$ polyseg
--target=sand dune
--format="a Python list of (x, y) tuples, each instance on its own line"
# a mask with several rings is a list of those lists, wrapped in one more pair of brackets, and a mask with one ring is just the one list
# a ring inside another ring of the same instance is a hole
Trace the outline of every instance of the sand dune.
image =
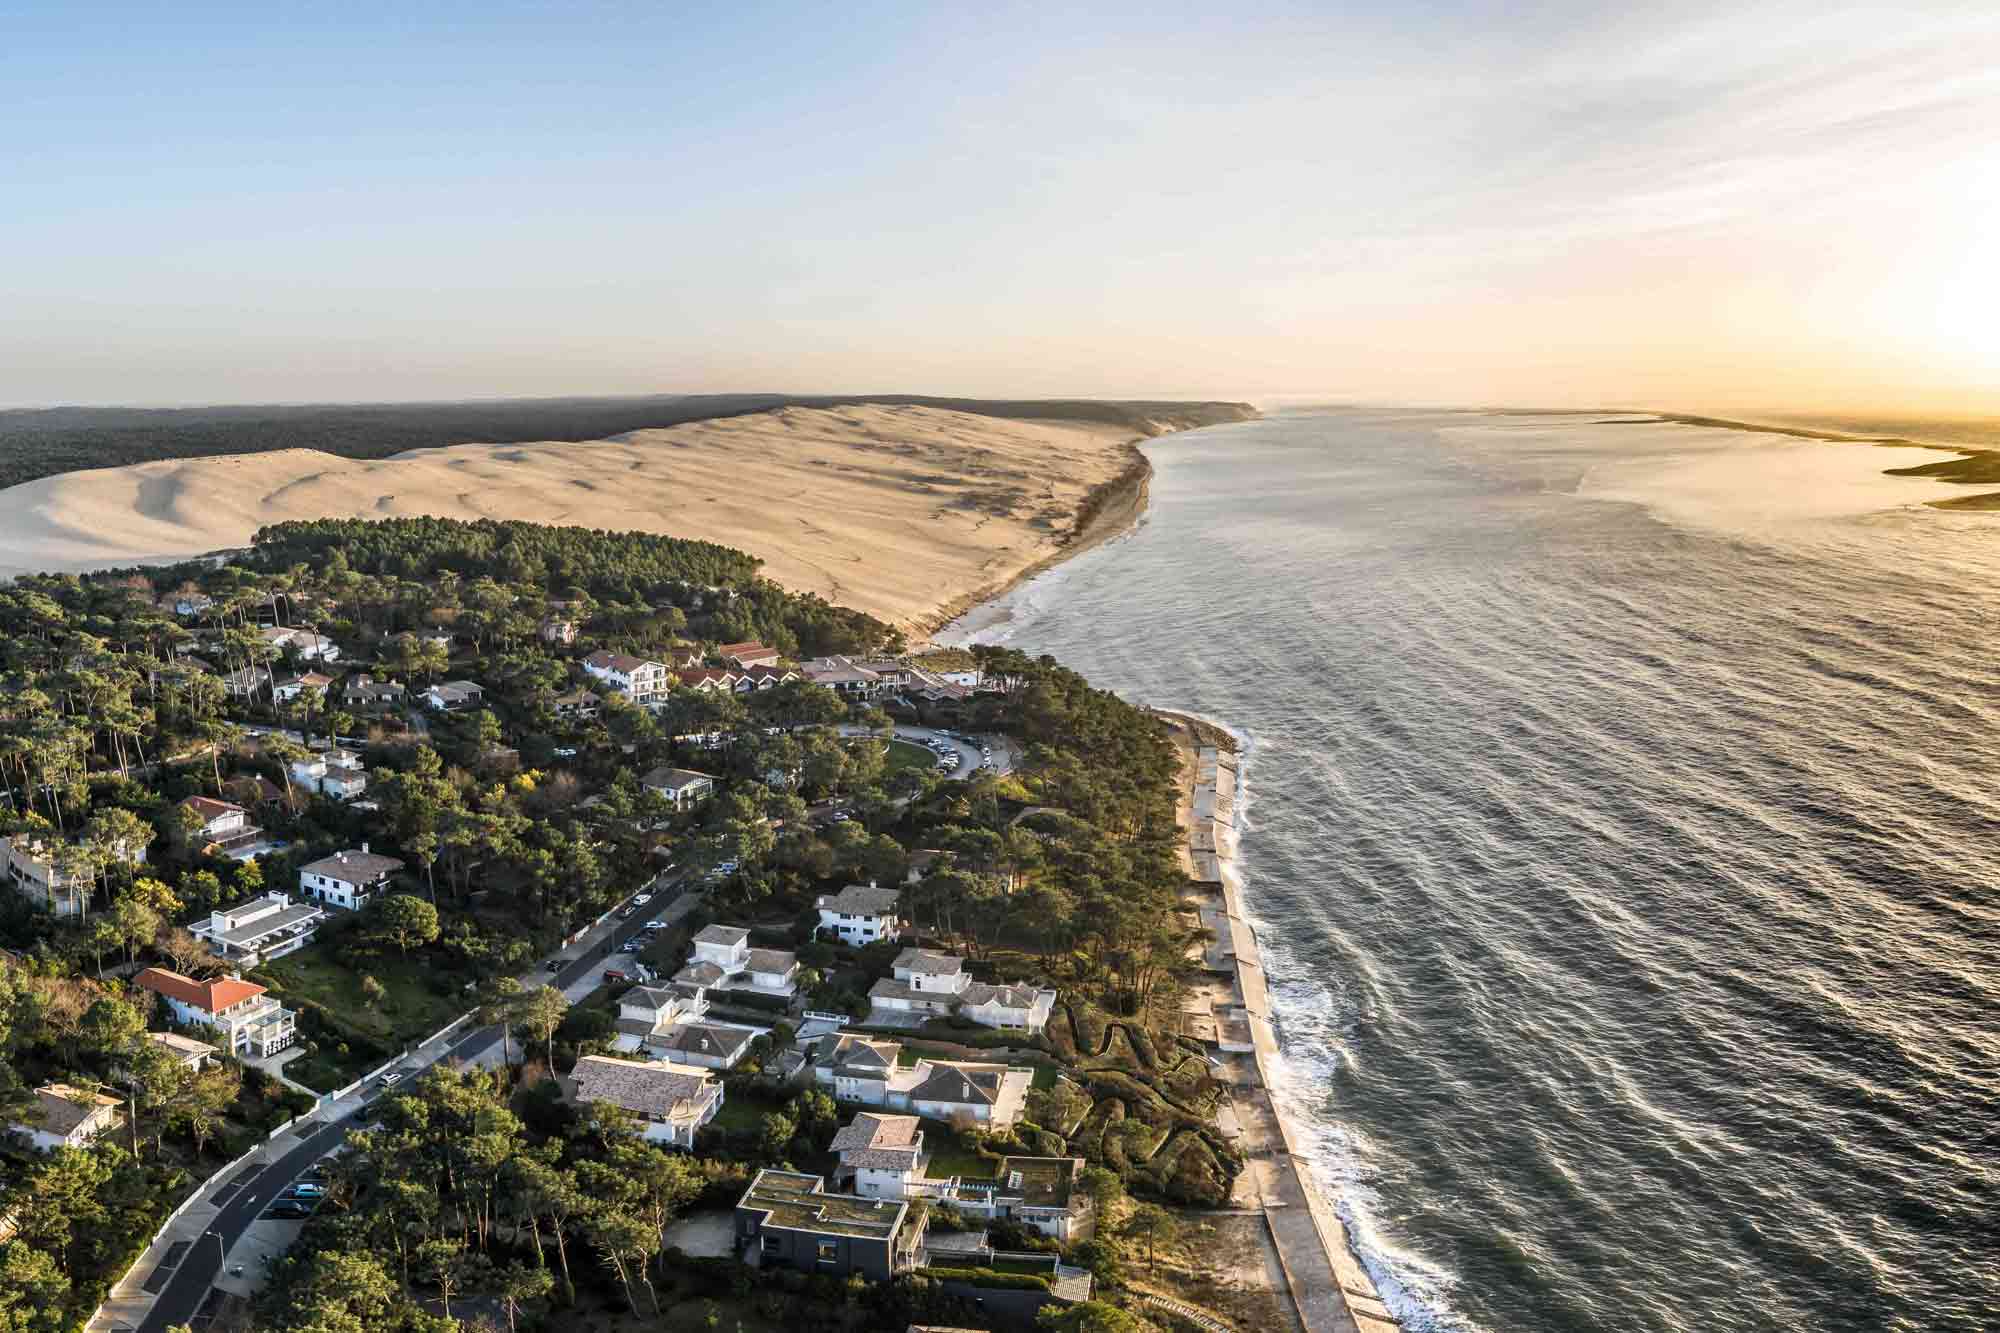
[(294, 518), (414, 515), (502, 518), (644, 531), (711, 540), (761, 556), (770, 578), (900, 623), (920, 624), (1058, 552), (1088, 489), (1117, 476), (1129, 461), (1129, 430), (1100, 425), (1016, 421), (913, 406), (860, 406), (824, 409), (787, 408), (752, 416), (692, 423), (600, 441), (454, 446), (362, 462), (307, 450), (168, 461), (64, 474), (0, 490), (0, 575), (145, 562), (243, 545), (261, 524)]

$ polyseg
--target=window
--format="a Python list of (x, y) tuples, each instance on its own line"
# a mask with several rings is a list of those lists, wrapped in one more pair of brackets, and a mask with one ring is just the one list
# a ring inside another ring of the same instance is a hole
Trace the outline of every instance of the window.
[(833, 1241), (822, 1240), (818, 1242), (817, 1251), (818, 1262), (825, 1263), (838, 1262), (838, 1243)]
[(780, 1237), (766, 1232), (761, 1238), (763, 1252), (767, 1254), (778, 1254), (782, 1248), (782, 1243)]

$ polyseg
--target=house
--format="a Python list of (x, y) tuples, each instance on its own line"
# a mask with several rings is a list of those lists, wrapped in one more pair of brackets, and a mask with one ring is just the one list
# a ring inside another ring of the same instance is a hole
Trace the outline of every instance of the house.
[(294, 904), (283, 891), (271, 891), (235, 907), (211, 912), (206, 920), (188, 926), (190, 934), (209, 943), (212, 953), (233, 963), (252, 967), (267, 959), (285, 956), (309, 944), (327, 913), (320, 905), (308, 902)]
[(883, 888), (871, 882), (867, 885), (849, 885), (836, 895), (820, 895), (815, 902), (820, 921), (819, 929), (836, 937), (844, 943), (857, 946), (872, 943), (878, 940), (901, 938), (901, 925), (899, 915), (900, 892), (893, 888)]
[(807, 1273), (844, 1277), (854, 1274), (882, 1282), (919, 1266), (928, 1212), (903, 1203), (826, 1192), (823, 1177), (765, 1167), (757, 1173), (735, 1209), (735, 1247), (745, 1262), (755, 1266), (782, 1265)]
[(732, 693), (736, 691), (737, 673), (725, 669), (698, 668), (683, 671), (678, 675), (681, 687), (705, 693)]
[(379, 680), (367, 673), (361, 673), (349, 677), (343, 684), (342, 701), (348, 708), (383, 709), (401, 706), (407, 697), (407, 689), (402, 683), (389, 680)]
[(739, 668), (774, 665), (781, 660), (781, 654), (775, 649), (756, 641), (721, 645), (717, 654), (721, 659)]
[(554, 698), (551, 703), (551, 710), (558, 718), (574, 718), (578, 719), (593, 718), (599, 715), (602, 705), (599, 696), (587, 689), (580, 687)]
[(336, 800), (350, 800), (360, 795), (366, 788), (367, 780), (360, 755), (350, 750), (335, 748), (292, 762), (289, 767), (292, 783)]
[(839, 1156), (840, 1168), (836, 1178), (863, 1198), (903, 1200), (913, 1197), (912, 1182), (926, 1176), (930, 1158), (924, 1149), (924, 1135), (917, 1116), (859, 1113), (833, 1137), (829, 1148)]
[[(6, 883), (19, 895), (37, 907), (61, 917), (81, 915), (95, 886), (90, 873), (73, 873), (74, 868), (63, 864), (68, 852), (65, 844), (53, 844), (30, 833), (18, 833), (0, 839), (0, 858)], [(112, 851), (126, 865), (144, 864), (147, 858), (146, 846), (131, 848), (121, 845)]]
[(676, 646), (667, 653), (667, 665), (673, 670), (677, 671), (702, 667), (705, 659), (703, 652), (696, 646)]
[(815, 1049), (814, 1080), (830, 1089), (836, 1100), (923, 1116), (957, 1125), (978, 1124), (1008, 1129), (1022, 1117), (1034, 1069), (987, 1062), (949, 1061), (920, 1057), (911, 1066), (899, 1063), (903, 1048), (895, 1042), (839, 1031), (820, 1038)]
[(795, 993), (799, 963), (792, 952), (750, 947), (747, 928), (712, 923), (695, 936), (689, 962), (673, 979), (681, 984), (719, 990), (736, 990), (789, 998)]
[(64, 1147), (85, 1148), (96, 1136), (118, 1127), (123, 1122), (118, 1110), (124, 1103), (115, 1097), (75, 1087), (66, 1083), (50, 1083), (34, 1091), (36, 1114), (32, 1123), (14, 1123), (9, 1129), (27, 1136), (35, 1148), (49, 1152)]
[(620, 1053), (655, 1056), (682, 1064), (727, 1070), (747, 1055), (751, 1041), (768, 1030), (704, 1020), (707, 1008), (704, 988), (680, 988), (636, 986), (622, 994), (614, 1050)]
[(340, 651), (337, 645), (311, 628), (273, 626), (260, 629), (257, 636), (274, 652), (293, 651), (301, 660), (331, 662), (338, 659)]
[(1054, 989), (1038, 988), (1024, 983), (1010, 984), (992, 984), (974, 981), (968, 983), (960, 994), (958, 1013), (984, 1026), (1040, 1033), (1046, 1026), (1058, 995)]
[(934, 1014), (957, 1013), (985, 1026), (1040, 1032), (1045, 1028), (1058, 992), (1022, 984), (991, 984), (971, 980), (959, 956), (909, 947), (894, 962), (894, 976), (877, 981), (868, 994), (875, 1009)]
[(546, 642), (567, 645), (573, 643), (577, 635), (578, 629), (575, 621), (558, 617), (548, 617), (541, 622), (538, 632), (542, 640)]
[(197, 795), (188, 797), (178, 803), (181, 809), (188, 811), (201, 821), (199, 829), (190, 838), (190, 845), (239, 860), (247, 860), (271, 848), (259, 827), (250, 822), (248, 812), (241, 805)]
[(291, 702), (309, 694), (315, 698), (323, 698), (333, 679), (321, 673), (310, 671), (297, 676), (288, 677), (277, 682), (272, 689), (273, 700), (280, 702)]
[(422, 696), (427, 706), (433, 710), (443, 712), (460, 711), (480, 706), (483, 702), (484, 688), (473, 681), (457, 680), (432, 685)]
[(799, 680), (800, 676), (796, 671), (770, 666), (753, 666), (743, 670), (737, 675), (733, 688), (737, 694), (748, 694), (774, 688), (781, 684)]
[(661, 767), (648, 772), (641, 781), (642, 788), (662, 794), (678, 811), (705, 800), (713, 794), (715, 781), (712, 776), (695, 771), (669, 767)]
[(302, 866), (300, 870), (300, 891), (329, 905), (356, 911), (367, 904), (372, 895), (405, 866), (403, 860), (372, 853), (365, 841), (359, 851), (344, 851)]
[(268, 669), (256, 666), (250, 666), (226, 673), (220, 677), (226, 697), (237, 699), (253, 699), (271, 685), (272, 677)]
[(851, 657), (837, 655), (810, 659), (801, 666), (804, 680), (829, 689), (844, 697), (852, 699), (868, 699), (881, 692), (883, 686), (881, 673), (861, 665)]
[(223, 789), (225, 795), (238, 802), (252, 806), (265, 806), (283, 802), (285, 795), (284, 791), (269, 779), (256, 775), (241, 775), (225, 781)]
[(214, 599), (205, 593), (195, 592), (168, 593), (158, 600), (160, 609), (181, 618), (190, 619), (207, 614), (214, 606)]
[(964, 1214), (988, 1220), (1011, 1219), (1065, 1243), (1084, 1238), (1094, 1219), (1092, 1201), (1075, 1186), (1085, 1163), (1082, 1158), (1002, 1157), (990, 1178), (932, 1177), (919, 1117), (862, 1112), (835, 1134), (830, 1146), (841, 1162), (835, 1178), (861, 1196), (889, 1200), (927, 1199), (952, 1206)]
[(652, 660), (599, 650), (585, 657), (581, 664), (586, 674), (602, 682), (640, 706), (656, 708), (663, 702), (669, 690), (669, 672), (665, 664)]
[(604, 1101), (641, 1118), (643, 1138), (666, 1146), (692, 1149), (695, 1132), (712, 1120), (724, 1102), (724, 1087), (709, 1069), (662, 1061), (645, 1062), (590, 1055), (579, 1058), (570, 1076), (579, 1106)]
[(147, 1041), (167, 1052), (190, 1072), (199, 1072), (210, 1064), (219, 1051), (215, 1046), (176, 1033), (166, 1032), (147, 1032), (146, 1037)]
[(266, 1057), (292, 1045), (296, 1039), (295, 1016), (267, 994), (265, 987), (233, 977), (202, 981), (163, 968), (149, 967), (134, 977), (134, 984), (159, 994), (176, 1022), (213, 1029), (224, 1036), (223, 1047), (233, 1056)]

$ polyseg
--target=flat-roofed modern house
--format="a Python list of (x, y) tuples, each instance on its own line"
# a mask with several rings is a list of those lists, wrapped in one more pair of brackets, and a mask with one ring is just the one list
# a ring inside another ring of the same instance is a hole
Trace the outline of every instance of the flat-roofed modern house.
[(735, 1246), (745, 1262), (755, 1266), (782, 1265), (804, 1272), (844, 1277), (853, 1274), (883, 1282), (920, 1264), (929, 1211), (923, 1205), (829, 1193), (821, 1176), (768, 1168), (758, 1172), (735, 1208)]
[(195, 846), (239, 860), (247, 860), (270, 849), (270, 843), (263, 837), (261, 828), (250, 822), (248, 811), (241, 805), (197, 795), (185, 798), (179, 805), (201, 820), (200, 830), (192, 840)]
[(584, 672), (642, 707), (657, 708), (665, 699), (670, 689), (668, 668), (663, 662), (600, 650), (583, 658), (581, 664)]
[(296, 1039), (295, 1016), (267, 994), (264, 987), (235, 977), (200, 981), (166, 969), (151, 966), (133, 978), (136, 985), (160, 995), (174, 1019), (182, 1024), (209, 1028), (223, 1035), (223, 1046), (234, 1056), (266, 1057), (290, 1046)]
[(724, 1087), (709, 1069), (678, 1064), (670, 1061), (637, 1061), (592, 1055), (579, 1058), (570, 1076), (576, 1103), (583, 1105), (599, 1101), (614, 1105), (640, 1118), (643, 1138), (667, 1146), (692, 1149), (695, 1132), (714, 1118), (724, 1102)]
[(898, 889), (881, 887), (872, 883), (867, 885), (848, 885), (836, 895), (820, 895), (814, 903), (820, 919), (819, 929), (850, 945), (865, 945), (879, 940), (901, 938), (901, 924), (899, 916), (900, 893)]
[(34, 1148), (49, 1152), (64, 1147), (86, 1147), (95, 1137), (118, 1127), (123, 1122), (119, 1109), (124, 1103), (116, 1097), (75, 1087), (66, 1083), (50, 1083), (36, 1089), (33, 1094), (35, 1115), (31, 1121), (13, 1123), (9, 1129), (26, 1136)]
[(302, 892), (326, 904), (348, 910), (359, 910), (406, 864), (400, 859), (372, 853), (365, 841), (359, 851), (343, 851), (302, 866), (300, 870), (300, 886)]
[(295, 952), (310, 943), (327, 912), (315, 902), (294, 903), (285, 892), (274, 890), (231, 908), (212, 912), (207, 919), (187, 927), (192, 935), (208, 943), (216, 956), (245, 967)]
[(896, 1200), (926, 1199), (952, 1205), (962, 1213), (982, 1219), (1012, 1219), (1066, 1243), (1085, 1236), (1094, 1219), (1091, 1199), (1075, 1186), (1085, 1162), (1077, 1157), (1003, 1157), (990, 1177), (931, 1176), (921, 1120), (915, 1116), (861, 1112), (835, 1134), (830, 1146), (841, 1162), (834, 1180), (862, 1197)]
[(692, 770), (670, 767), (661, 767), (649, 771), (643, 778), (641, 784), (644, 789), (661, 794), (678, 811), (710, 798), (714, 791), (714, 777)]

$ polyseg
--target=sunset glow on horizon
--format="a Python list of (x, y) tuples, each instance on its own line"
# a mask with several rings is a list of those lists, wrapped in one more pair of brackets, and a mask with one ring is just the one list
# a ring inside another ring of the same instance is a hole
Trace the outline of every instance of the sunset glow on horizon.
[(1613, 14), (1594, 4), (1266, 5), (1226, 18), (1188, 5), (1071, 15), (872, 5), (836, 15), (808, 5), (725, 16), (610, 3), (549, 8), (504, 3), (273, 16), (265, 9), (35, 6), (11, 22), (0, 122), (10, 170), (0, 188), (0, 241), (14, 257), (0, 306), (0, 405), (347, 400), (744, 390), (1249, 398), (1291, 395), (1401, 403), (2000, 414), (2000, 7), (1673, 3)]

